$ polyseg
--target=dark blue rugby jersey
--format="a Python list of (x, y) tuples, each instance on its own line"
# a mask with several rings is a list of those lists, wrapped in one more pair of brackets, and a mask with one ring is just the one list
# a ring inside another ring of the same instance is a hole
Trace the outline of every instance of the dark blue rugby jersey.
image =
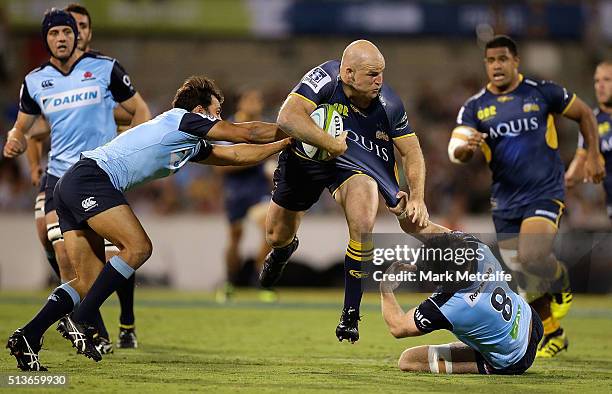
[[(348, 149), (342, 156), (336, 159), (336, 167), (346, 169), (360, 171), (373, 177), (377, 182), (392, 185), (397, 189), (397, 172), (394, 151), (393, 140), (416, 135), (408, 123), (408, 119), (401, 99), (384, 83), (378, 98), (373, 100), (369, 108), (365, 110), (354, 107), (344, 93), (339, 75), (340, 62), (336, 59), (319, 65), (308, 72), (293, 90), (291, 94), (296, 95), (316, 105), (327, 103), (334, 106), (343, 119), (344, 130), (348, 132), (347, 139)], [(301, 157), (308, 158), (304, 152), (301, 143), (295, 143), (293, 149)]]
[[(600, 140), (600, 150), (605, 160), (606, 176), (604, 179), (604, 186), (606, 194), (606, 199), (608, 204), (612, 204), (612, 115), (597, 108), (594, 112), (597, 121)], [(586, 150), (586, 145), (581, 133), (579, 136), (578, 146), (579, 150)]]
[[(541, 199), (564, 200), (564, 166), (559, 155), (557, 135), (553, 113), (564, 114), (575, 100), (575, 95), (564, 88), (550, 81), (535, 81), (520, 76), (521, 82), (516, 89), (511, 92), (501, 95), (493, 94), (489, 89), (482, 89), (479, 93), (467, 100), (459, 112), (457, 119), (457, 126), (464, 126), (478, 131), (487, 135), (482, 146), (482, 150), (492, 172), (493, 181), (491, 202), (493, 210), (502, 214)], [(466, 139), (461, 133), (453, 132), (453, 137)]]

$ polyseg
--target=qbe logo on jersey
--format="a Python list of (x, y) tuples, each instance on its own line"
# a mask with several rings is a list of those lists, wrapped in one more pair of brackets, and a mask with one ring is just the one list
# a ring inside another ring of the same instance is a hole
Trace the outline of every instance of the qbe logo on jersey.
[(70, 90), (48, 96), (42, 97), (43, 111), (45, 114), (52, 113), (67, 109), (70, 109), (87, 106), (100, 103), (102, 100), (102, 95), (100, 91), (100, 87), (96, 85), (77, 89)]

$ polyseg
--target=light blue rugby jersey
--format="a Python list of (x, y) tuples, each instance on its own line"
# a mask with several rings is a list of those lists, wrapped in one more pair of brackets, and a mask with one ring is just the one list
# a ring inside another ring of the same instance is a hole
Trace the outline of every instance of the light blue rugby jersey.
[(51, 144), (48, 163), (48, 173), (59, 178), (79, 159), (81, 152), (95, 148), (106, 143), (115, 137), (117, 128), (113, 115), (113, 109), (116, 104), (132, 97), (136, 92), (127, 73), (115, 59), (93, 53), (85, 53), (76, 62), (68, 74), (64, 74), (49, 62), (34, 70), (26, 76), (20, 92), (20, 111), (32, 115), (44, 115), (51, 127)]
[(137, 126), (123, 133), (108, 143), (93, 150), (84, 152), (81, 156), (95, 160), (99, 167), (108, 174), (114, 187), (123, 192), (143, 183), (170, 175), (176, 172), (189, 161), (199, 161), (205, 159), (210, 153), (213, 146), (204, 139), (209, 130), (220, 120), (209, 115), (194, 113), (178, 108), (174, 108), (159, 115), (153, 119)]
[[(435, 293), (415, 309), (414, 318), (417, 328), (425, 334), (440, 329), (448, 329), (461, 341), (480, 353), (489, 364), (498, 369), (506, 368), (516, 363), (525, 355), (530, 339), (529, 335), (532, 313), (531, 308), (525, 300), (509, 288), (506, 281), (483, 281), (474, 283), (469, 287), (455, 293)], [(484, 256), (478, 263), (478, 273), (489, 273), (502, 272), (502, 267), (486, 244), (478, 242)]]

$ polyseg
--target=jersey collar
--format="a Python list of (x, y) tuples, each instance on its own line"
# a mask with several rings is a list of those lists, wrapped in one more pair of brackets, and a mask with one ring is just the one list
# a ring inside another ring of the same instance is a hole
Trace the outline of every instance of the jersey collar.
[(84, 52), (73, 64), (67, 74), (63, 72), (62, 71), (49, 61), (45, 63), (45, 66), (49, 66), (53, 68), (58, 71), (61, 75), (65, 76), (69, 76), (72, 72), (78, 63), (85, 58), (91, 57), (95, 57), (96, 56), (88, 52)]
[(519, 73), (519, 82), (515, 88), (510, 91), (503, 93), (500, 94), (492, 92), (491, 89), (492, 84), (490, 83), (489, 82), (486, 86), (486, 90), (490, 93), (496, 96), (500, 96), (508, 94), (514, 91), (520, 86), (523, 81), (524, 77), (523, 74)]

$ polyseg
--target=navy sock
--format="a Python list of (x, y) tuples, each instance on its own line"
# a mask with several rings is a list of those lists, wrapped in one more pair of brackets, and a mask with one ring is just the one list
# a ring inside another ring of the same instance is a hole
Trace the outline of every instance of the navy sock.
[(55, 252), (53, 251), (46, 251), (46, 256), (49, 264), (53, 271), (57, 276), (58, 280), (60, 279), (60, 275), (59, 266), (57, 262)]
[(85, 322), (93, 325), (95, 323), (96, 315), (104, 301), (119, 287), (123, 285), (128, 278), (135, 272), (129, 265), (118, 256), (113, 256), (106, 264), (89, 291), (73, 315), (74, 320), (78, 322)]
[(50, 326), (64, 316), (70, 313), (81, 300), (75, 289), (68, 284), (63, 284), (54, 290), (48, 298), (47, 302), (34, 318), (23, 327), (24, 332), (30, 343), (37, 344), (44, 333)]
[(117, 289), (117, 293), (121, 307), (120, 322), (121, 326), (130, 326), (134, 325), (135, 320), (134, 311), (134, 301), (135, 279), (135, 274), (133, 274), (122, 286)]
[(297, 237), (294, 237), (291, 243), (283, 247), (277, 248), (273, 248), (271, 252), (271, 257), (274, 262), (281, 263), (287, 262), (297, 247)]
[(97, 332), (99, 336), (104, 338), (109, 339), (109, 335), (106, 327), (103, 320), (100, 310), (98, 309), (97, 313), (95, 314), (93, 323), (96, 328)]
[(373, 254), (373, 248), (371, 243), (361, 243), (350, 239), (345, 258), (344, 266), (345, 278), (345, 285), (344, 308), (353, 308), (359, 311), (362, 296), (363, 292), (362, 279), (367, 276), (366, 266), (372, 260)]

